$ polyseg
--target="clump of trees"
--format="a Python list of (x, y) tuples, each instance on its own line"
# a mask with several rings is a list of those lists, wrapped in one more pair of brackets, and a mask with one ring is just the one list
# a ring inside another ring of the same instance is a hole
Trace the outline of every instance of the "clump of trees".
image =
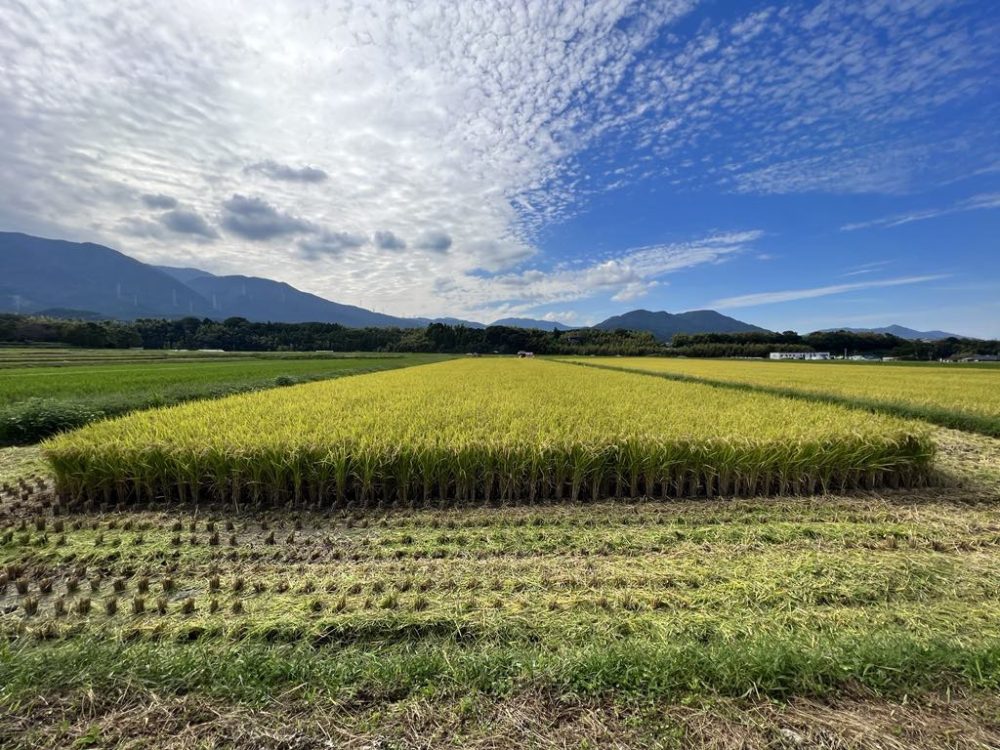
[(5, 314), (0, 314), (0, 342), (11, 343), (47, 343), (89, 348), (130, 348), (144, 345), (141, 336), (133, 324), (114, 321), (90, 321)]

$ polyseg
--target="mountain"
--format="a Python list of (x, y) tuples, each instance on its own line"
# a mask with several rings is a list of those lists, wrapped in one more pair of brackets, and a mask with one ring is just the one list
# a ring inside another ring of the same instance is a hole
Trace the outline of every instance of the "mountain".
[(826, 329), (820, 332), (847, 331), (853, 333), (865, 333), (890, 334), (906, 340), (940, 340), (948, 338), (969, 338), (960, 335), (937, 330), (921, 331), (894, 324), (885, 327), (871, 328), (854, 328), (846, 327)]
[(208, 276), (213, 276), (213, 274), (196, 268), (184, 267), (158, 266), (153, 266), (157, 269), (171, 276), (182, 283), (187, 285), (192, 279)]
[(263, 278), (238, 275), (220, 276), (207, 274), (190, 278), (187, 285), (209, 302), (212, 318), (242, 317), (255, 321), (336, 323), (349, 327), (423, 327), (423, 323), (413, 319), (401, 318), (371, 311), (360, 307), (336, 303), (297, 289), (285, 283)]
[(49, 309), (64, 309), (82, 310), (114, 318), (201, 316), (210, 314), (210, 305), (200, 294), (164, 272), (102, 245), (47, 239), (16, 233), (0, 233), (0, 312), (36, 313)]
[(663, 311), (655, 312), (644, 310), (636, 310), (609, 318), (593, 327), (605, 330), (625, 329), (651, 332), (657, 340), (668, 341), (676, 334), (766, 332), (766, 329), (746, 323), (711, 310), (700, 310), (674, 314)]
[[(433, 319), (396, 317), (355, 306), (337, 303), (270, 279), (240, 275), (218, 276), (197, 268), (147, 265), (111, 248), (91, 243), (79, 243), (34, 237), (25, 234), (0, 232), (0, 312), (15, 312), (90, 319), (179, 318), (187, 315), (217, 319), (240, 317), (253, 321), (335, 323), (350, 327), (422, 327), (432, 322), (483, 328), (483, 323), (446, 317)], [(621, 328), (649, 332), (662, 341), (669, 341), (674, 334), (762, 332), (766, 330), (707, 309), (674, 314), (663, 311), (636, 310), (606, 319), (593, 327), (606, 330)], [(941, 331), (918, 331), (895, 325), (871, 329), (849, 328), (843, 330), (892, 334), (907, 339), (940, 339), (955, 335)], [(496, 320), (488, 325), (547, 330), (572, 330), (571, 326), (555, 321), (513, 317)]]
[(274, 280), (245, 276), (217, 276), (199, 269), (148, 265), (102, 245), (39, 238), (17, 233), (0, 233), (0, 312), (42, 313), (65, 316), (75, 310), (88, 319), (114, 318), (128, 320), (143, 317), (177, 318), (189, 315), (212, 318), (243, 317), (254, 321), (338, 323), (350, 327), (422, 327), (425, 322), (382, 314), (354, 306), (335, 303)]
[[(434, 322), (484, 329), (485, 324), (453, 318), (401, 318), (327, 300), (271, 279), (239, 275), (219, 276), (197, 268), (148, 265), (103, 245), (40, 238), (18, 233), (0, 233), (0, 312), (19, 312), (98, 320), (149, 317), (177, 318), (190, 315), (218, 319), (242, 317), (252, 321), (337, 323), (349, 327), (421, 327)], [(509, 318), (491, 324), (548, 330), (571, 328), (560, 323), (540, 320)]]
[(572, 327), (556, 321), (526, 318), (516, 318), (513, 317), (496, 320), (489, 324), (489, 326), (503, 326), (530, 329), (535, 329), (548, 331), (559, 330), (564, 331), (574, 329)]

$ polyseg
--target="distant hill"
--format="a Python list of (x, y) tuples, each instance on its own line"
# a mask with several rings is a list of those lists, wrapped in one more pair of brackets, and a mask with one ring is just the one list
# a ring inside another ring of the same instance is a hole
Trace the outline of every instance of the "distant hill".
[(84, 310), (100, 316), (127, 319), (142, 317), (174, 317), (186, 315), (204, 316), (210, 314), (209, 305), (202, 296), (170, 275), (105, 246), (89, 243), (79, 243), (41, 238), (18, 233), (0, 233), (0, 312), (36, 313), (47, 310)]
[(949, 338), (967, 338), (960, 335), (937, 330), (921, 331), (894, 324), (886, 327), (870, 328), (854, 328), (846, 327), (825, 329), (821, 332), (847, 331), (853, 333), (865, 333), (890, 334), (907, 340), (926, 340), (931, 341)]
[(489, 326), (503, 326), (530, 329), (535, 329), (548, 331), (559, 330), (564, 331), (573, 329), (573, 327), (559, 322), (539, 319), (523, 318), (516, 318), (512, 317), (496, 320), (489, 324)]
[(337, 323), (349, 327), (423, 327), (423, 322), (378, 313), (359, 307), (337, 303), (297, 289), (285, 283), (262, 278), (237, 275), (231, 276), (206, 275), (191, 277), (187, 284), (209, 302), (212, 318), (243, 317), (253, 321)]
[(766, 332), (764, 329), (724, 315), (712, 310), (700, 310), (674, 314), (663, 311), (655, 312), (644, 310), (636, 310), (609, 318), (593, 327), (605, 330), (622, 329), (651, 332), (659, 341), (668, 341), (676, 334)]

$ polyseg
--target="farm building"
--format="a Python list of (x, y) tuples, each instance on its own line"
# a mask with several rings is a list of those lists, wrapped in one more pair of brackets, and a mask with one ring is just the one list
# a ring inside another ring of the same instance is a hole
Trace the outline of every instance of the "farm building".
[(828, 360), (832, 357), (829, 352), (771, 352), (769, 356), (771, 360)]

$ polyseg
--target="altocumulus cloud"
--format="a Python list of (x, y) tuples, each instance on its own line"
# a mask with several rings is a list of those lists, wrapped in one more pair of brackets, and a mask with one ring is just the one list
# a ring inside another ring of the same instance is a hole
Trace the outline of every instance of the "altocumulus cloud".
[(229, 231), (250, 240), (267, 240), (279, 237), (315, 231), (313, 225), (302, 219), (281, 211), (259, 197), (249, 197), (239, 194), (235, 194), (223, 203), (222, 226)]
[[(536, 240), (547, 228), (588, 210), (595, 195), (668, 177), (672, 184), (750, 193), (908, 191), (922, 179), (943, 183), (1000, 161), (994, 102), (999, 51), (994, 4), (935, 0), (754, 3), (753, 12), (690, 0), (611, 0), (534, 2), (529, 13), (505, 0), (442, 0), (429, 12), (404, 12), (391, 0), (285, 5), (245, 0), (236, 14), (224, 3), (116, 3), (112, 0), (0, 1), (0, 38), (0, 128), (4, 133), (0, 206), (17, 206), (34, 220), (68, 226), (105, 225), (142, 259), (162, 258), (162, 239), (204, 241), (199, 233), (177, 234), (150, 216), (115, 222), (128, 203), (159, 212), (195, 206), (221, 233), (211, 250), (230, 271), (266, 273), (284, 251), (283, 280), (348, 302), (372, 301), (394, 314), (471, 316), (487, 302), (575, 298), (585, 291), (634, 300), (659, 279), (648, 269), (671, 254), (620, 249), (612, 265), (596, 262), (588, 247), (541, 248)], [(348, 227), (370, 238), (323, 275), (303, 257), (297, 241), (316, 241), (322, 227)], [(387, 226), (420, 252), (389, 254), (374, 232)], [(518, 271), (535, 256), (544, 278)], [(931, 118), (946, 106), (961, 107), (962, 117)], [(698, 5), (714, 5), (692, 22), (679, 23)], [(439, 278), (454, 280), (447, 295), (434, 293)], [(417, 242), (429, 227), (448, 240)], [(216, 221), (205, 206), (224, 204)], [(266, 180), (266, 199), (252, 197)]]
[(257, 173), (272, 179), (292, 182), (313, 183), (325, 182), (329, 176), (324, 170), (310, 166), (295, 167), (272, 160), (265, 160), (247, 166), (244, 171), (248, 173)]

